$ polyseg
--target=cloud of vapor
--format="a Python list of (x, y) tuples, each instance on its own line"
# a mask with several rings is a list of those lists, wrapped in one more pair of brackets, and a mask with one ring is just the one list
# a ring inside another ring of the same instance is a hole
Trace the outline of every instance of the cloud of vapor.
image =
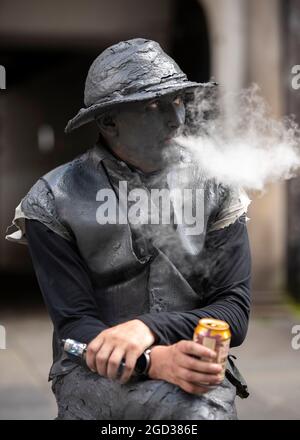
[(266, 184), (295, 176), (300, 166), (300, 130), (292, 117), (277, 120), (270, 115), (269, 109), (259, 92), (259, 88), (255, 85), (250, 88), (241, 92), (236, 98), (238, 112), (229, 119), (225, 120), (217, 110), (215, 97), (214, 93), (199, 92), (195, 99), (187, 104), (187, 127), (184, 133), (176, 138), (176, 142), (182, 147), (185, 154), (207, 179), (213, 178), (217, 181), (227, 185), (239, 186), (247, 190), (263, 190)]

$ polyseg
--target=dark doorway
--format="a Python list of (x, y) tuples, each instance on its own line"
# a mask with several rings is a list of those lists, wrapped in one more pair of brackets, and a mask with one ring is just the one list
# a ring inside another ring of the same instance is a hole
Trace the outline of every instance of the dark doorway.
[[(65, 135), (64, 128), (68, 120), (74, 116), (83, 104), (83, 89), (87, 70), (98, 52), (39, 49), (7, 49), (1, 48), (1, 63), (6, 66), (7, 86), (1, 93), (0, 149), (1, 153), (0, 194), (0, 231), (1, 235), (0, 246), (1, 291), (2, 299), (5, 291), (11, 292), (21, 286), (23, 293), (26, 285), (30, 288), (30, 279), (34, 279), (30, 257), (26, 246), (10, 243), (4, 239), (6, 234), (14, 232), (14, 227), (5, 232), (13, 218), (15, 208), (35, 181), (42, 175), (59, 165), (70, 160), (90, 147), (96, 139), (96, 129), (91, 125), (82, 129), (73, 135)], [(52, 137), (52, 145), (40, 145), (39, 132), (46, 126)]]
[(210, 59), (209, 36), (206, 17), (203, 9), (198, 0), (175, 0), (174, 15), (172, 37), (171, 53), (174, 58), (182, 69), (187, 75), (190, 80), (200, 82), (207, 82), (210, 78), (211, 72)]

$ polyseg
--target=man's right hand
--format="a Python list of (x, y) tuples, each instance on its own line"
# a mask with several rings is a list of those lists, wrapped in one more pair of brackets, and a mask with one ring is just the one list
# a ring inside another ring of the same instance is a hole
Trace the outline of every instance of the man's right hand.
[(192, 394), (203, 394), (212, 389), (202, 384), (216, 385), (222, 382), (220, 375), (222, 369), (221, 365), (213, 362), (202, 361), (200, 358), (202, 356), (208, 358), (215, 359), (216, 353), (200, 344), (191, 340), (182, 340), (172, 345), (168, 346), (159, 345), (152, 348), (151, 355), (151, 365), (148, 374), (151, 379), (157, 379), (164, 380), (170, 383), (177, 385), (185, 391)]
[(86, 358), (86, 364), (93, 372), (97, 372), (100, 375), (117, 381), (118, 369), (123, 358), (125, 359), (125, 365), (121, 376), (118, 382), (123, 383), (127, 383), (133, 373), (136, 362), (138, 358), (146, 348), (150, 347), (155, 341), (155, 335), (148, 326), (138, 319), (134, 319), (111, 327), (104, 330), (89, 343), (87, 347)]

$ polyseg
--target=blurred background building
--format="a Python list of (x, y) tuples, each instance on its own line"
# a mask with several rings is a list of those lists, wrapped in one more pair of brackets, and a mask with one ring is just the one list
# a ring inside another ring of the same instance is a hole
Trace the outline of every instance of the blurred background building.
[[(191, 80), (206, 81), (213, 77), (227, 92), (237, 92), (253, 83), (257, 83), (274, 116), (279, 118), (288, 113), (294, 113), (300, 123), (300, 92), (291, 88), (291, 68), (300, 63), (300, 0), (85, 0), (37, 1), (0, 0), (0, 64), (6, 69), (6, 90), (0, 90), (0, 255), (1, 291), (3, 302), (0, 324), (4, 323), (7, 330), (7, 350), (0, 350), (0, 359), (8, 372), (13, 361), (18, 359), (19, 366), (15, 373), (29, 371), (27, 384), (35, 383), (24, 393), (24, 403), (32, 397), (33, 409), (45, 404), (45, 412), (38, 412), (37, 417), (51, 416), (54, 407), (48, 390), (44, 390), (43, 377), (50, 352), (50, 324), (44, 310), (40, 311), (42, 300), (35, 278), (27, 248), (14, 245), (4, 240), (7, 227), (11, 224), (16, 206), (38, 177), (90, 147), (96, 138), (95, 126), (84, 127), (69, 135), (64, 134), (64, 126), (83, 104), (83, 87), (88, 68), (96, 56), (108, 46), (124, 39), (143, 37), (154, 39), (175, 59)], [(278, 368), (282, 357), (290, 357), (291, 379), (299, 367), (299, 358), (290, 349), (291, 325), (299, 319), (286, 310), (285, 303), (289, 297), (300, 300), (300, 229), (298, 218), (300, 211), (300, 180), (296, 178), (290, 181), (271, 184), (263, 195), (250, 195), (253, 201), (248, 214), (251, 220), (248, 224), (253, 258), (253, 303), (255, 312), (248, 339), (241, 350), (242, 363), (254, 384), (259, 389), (257, 378), (266, 384), (263, 373), (272, 367), (262, 355), (260, 363), (252, 364), (256, 345), (270, 347), (270, 340), (261, 336), (264, 331), (259, 320), (268, 316), (274, 324), (274, 333), (266, 331), (265, 335), (285, 334), (285, 348), (278, 351)], [(11, 393), (23, 389), (13, 375), (0, 383), (4, 391), (0, 400), (0, 418), (35, 418), (30, 408), (27, 412), (16, 407)], [(298, 418), (285, 400), (275, 397), (285, 392), (276, 390), (269, 416), (279, 413)], [(33, 348), (23, 348), (33, 338), (43, 357), (34, 379), (28, 369), (31, 362), (38, 362)], [(241, 403), (241, 412), (244, 418), (255, 416), (255, 400), (257, 396), (254, 391), (254, 401)], [(223, 110), (230, 118), (234, 113), (235, 101), (227, 99), (222, 102)], [(278, 380), (278, 375), (274, 374), (269, 391)], [(267, 402), (261, 397), (256, 401), (264, 406)], [(26, 304), (31, 306), (23, 312)]]

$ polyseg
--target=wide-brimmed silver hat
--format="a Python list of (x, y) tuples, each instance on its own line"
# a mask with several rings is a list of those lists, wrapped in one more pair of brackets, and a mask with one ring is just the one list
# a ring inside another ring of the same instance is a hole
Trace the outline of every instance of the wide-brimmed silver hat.
[(85, 107), (80, 109), (76, 116), (68, 122), (65, 131), (67, 133), (78, 127), (95, 119), (104, 110), (116, 104), (152, 99), (166, 94), (203, 87), (215, 85), (215, 83), (203, 83), (191, 82), (172, 58), (165, 53), (157, 42), (147, 39), (137, 38), (118, 43), (106, 49), (95, 59), (90, 68), (86, 79), (84, 95)]

